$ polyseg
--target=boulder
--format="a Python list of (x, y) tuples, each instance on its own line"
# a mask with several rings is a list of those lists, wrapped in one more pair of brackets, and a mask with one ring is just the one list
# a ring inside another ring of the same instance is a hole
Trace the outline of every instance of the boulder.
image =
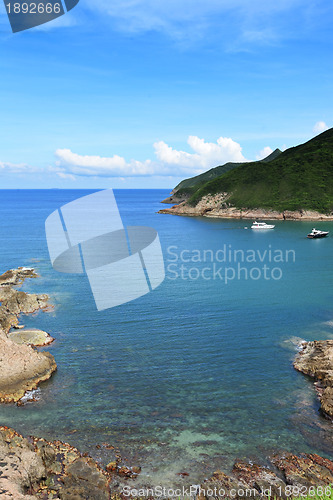
[(50, 378), (57, 367), (53, 356), (47, 352), (38, 352), (29, 345), (22, 345), (18, 348), (17, 344), (4, 336), (0, 336), (0, 402), (17, 402), (24, 396), (25, 392), (36, 388), (39, 383)]

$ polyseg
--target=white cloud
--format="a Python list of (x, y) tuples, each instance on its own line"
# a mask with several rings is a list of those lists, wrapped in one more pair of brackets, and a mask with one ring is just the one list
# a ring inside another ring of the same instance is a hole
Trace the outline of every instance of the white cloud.
[(323, 121), (317, 121), (313, 128), (313, 132), (317, 135), (329, 129), (329, 128), (325, 122)]
[(167, 165), (173, 165), (202, 170), (229, 162), (238, 162), (247, 161), (243, 155), (241, 146), (230, 138), (219, 137), (216, 143), (206, 142), (202, 139), (196, 136), (189, 136), (187, 143), (195, 153), (189, 153), (173, 149), (162, 141), (154, 143), (155, 153), (159, 161)]
[(41, 170), (39, 169), (23, 163), (17, 164), (12, 163), (8, 162), (1, 162), (0, 160), (0, 172), (24, 174), (29, 173), (35, 173), (39, 171)]
[(73, 176), (126, 177), (153, 176), (151, 175), (169, 176), (195, 175), (215, 166), (230, 162), (238, 162), (247, 161), (243, 155), (241, 146), (230, 138), (220, 137), (215, 144), (195, 136), (189, 136), (188, 143), (193, 152), (188, 152), (174, 149), (163, 141), (154, 143), (155, 154), (157, 161), (150, 160), (140, 161), (132, 159), (128, 163), (123, 157), (116, 155), (109, 157), (82, 155), (73, 152), (69, 149), (57, 149), (56, 154), (56, 171), (59, 176), (69, 175)]
[(74, 181), (77, 177), (126, 178), (161, 176), (166, 177), (189, 177), (203, 172), (210, 168), (230, 162), (244, 162), (249, 161), (242, 155), (242, 147), (231, 138), (219, 137), (216, 142), (207, 142), (203, 139), (196, 136), (189, 136), (187, 142), (189, 147), (189, 151), (175, 149), (162, 140), (153, 144), (155, 158), (143, 161), (132, 159), (128, 161), (123, 157), (115, 154), (109, 157), (104, 157), (96, 155), (81, 155), (68, 149), (57, 149), (55, 153), (56, 160), (54, 165), (45, 168), (35, 167), (22, 163), (0, 162), (0, 173), (11, 173), (17, 175), (56, 175), (62, 179)]
[(65, 172), (76, 175), (83, 176), (116, 177), (130, 176), (131, 177), (152, 175), (154, 171), (151, 160), (147, 160), (144, 162), (133, 160), (127, 163), (125, 159), (117, 155), (110, 157), (93, 156), (85, 155), (81, 155), (74, 153), (69, 149), (58, 149), (55, 153), (57, 160), (56, 165), (61, 168), (59, 170), (60, 173)]
[(256, 160), (258, 160), (258, 161), (263, 159), (270, 155), (273, 151), (269, 146), (265, 146), (256, 156)]

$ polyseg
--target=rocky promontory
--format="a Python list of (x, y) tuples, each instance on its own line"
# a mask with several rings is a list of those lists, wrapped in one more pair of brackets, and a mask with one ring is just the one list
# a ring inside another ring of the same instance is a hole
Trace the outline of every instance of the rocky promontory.
[(298, 354), (294, 362), (294, 367), (299, 371), (315, 379), (317, 392), (321, 403), (321, 409), (326, 416), (333, 419), (333, 340), (325, 340), (321, 341), (303, 342), (302, 349)]
[(4, 403), (17, 402), (24, 396), (25, 392), (36, 388), (39, 383), (50, 378), (57, 367), (53, 356), (47, 352), (38, 352), (34, 346), (44, 345), (53, 339), (44, 332), (27, 330), (20, 331), (21, 335), (11, 332), (11, 328), (20, 329), (19, 320), (20, 314), (28, 314), (49, 308), (49, 297), (45, 294), (28, 294), (13, 287), (23, 284), (25, 279), (38, 277), (33, 268), (21, 268), (10, 270), (0, 276), (0, 402)]
[[(190, 205), (186, 200), (169, 208), (165, 208), (158, 211), (158, 213), (163, 214), (190, 216), (200, 216), (216, 218), (256, 219), (267, 220), (333, 220), (333, 214), (323, 214), (315, 211), (309, 210), (287, 211), (289, 210), (279, 211), (259, 208), (255, 209), (237, 208), (228, 204), (228, 193), (219, 193), (215, 195), (206, 195), (194, 206)], [(167, 204), (167, 199), (162, 201)]]

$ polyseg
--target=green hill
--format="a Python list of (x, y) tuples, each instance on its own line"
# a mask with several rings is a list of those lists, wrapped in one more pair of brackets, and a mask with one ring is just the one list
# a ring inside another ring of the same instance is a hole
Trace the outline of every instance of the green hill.
[[(228, 162), (226, 164), (212, 168), (205, 172), (196, 176), (186, 179), (182, 181), (174, 188), (173, 193), (184, 194), (190, 194), (196, 186), (201, 185), (205, 182), (210, 181), (243, 164), (241, 163), (236, 163)], [(266, 162), (271, 161), (281, 154), (281, 150), (277, 149), (261, 161)]]
[(207, 182), (201, 182), (196, 185), (188, 202), (191, 206), (195, 206), (202, 197), (209, 194), (224, 193), (230, 193), (228, 204), (240, 208), (258, 208), (280, 210), (298, 210), (303, 209), (314, 210), (324, 213), (333, 212), (333, 128), (312, 139), (304, 144), (291, 148), (280, 154), (269, 162), (265, 161), (244, 163), (212, 180)]

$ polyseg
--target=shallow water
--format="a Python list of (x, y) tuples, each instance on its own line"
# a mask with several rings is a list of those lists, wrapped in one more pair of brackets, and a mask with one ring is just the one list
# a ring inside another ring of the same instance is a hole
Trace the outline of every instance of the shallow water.
[[(41, 190), (37, 191), (1, 191), (0, 253), (2, 270), (23, 265), (36, 267), (42, 278), (24, 283), (23, 290), (49, 293), (55, 305), (54, 311), (21, 318), (25, 325), (48, 331), (57, 340), (47, 348), (56, 358), (59, 370), (52, 379), (41, 386), (40, 401), (20, 407), (14, 405), (0, 406), (0, 423), (12, 426), (23, 433), (67, 440), (104, 462), (111, 461), (110, 451), (95, 446), (107, 442), (117, 446), (130, 464), (142, 466), (141, 482), (168, 485), (179, 483), (179, 472), (187, 471), (190, 475), (186, 482), (195, 483), (219, 467), (228, 469), (235, 458), (252, 458), (265, 463), (268, 455), (279, 450), (317, 452), (328, 457), (333, 456), (333, 443), (326, 420), (320, 416), (312, 381), (291, 368), (299, 337), (306, 340), (333, 338), (333, 237), (320, 240), (308, 240), (305, 236), (313, 226), (312, 222), (277, 221), (274, 231), (260, 233), (250, 230), (250, 221), (179, 217), (155, 214), (161, 207), (159, 201), (168, 195), (166, 190), (116, 190), (115, 195), (125, 225), (145, 225), (154, 227), (159, 234), (166, 262), (166, 280), (155, 291), (130, 303), (101, 312), (97, 312), (86, 278), (54, 272), (49, 261), (43, 225), (47, 216), (65, 203), (91, 192), (80, 190)], [(243, 253), (239, 251), (237, 261), (221, 262), (224, 250), (243, 250), (245, 256), (256, 254), (256, 262), (240, 262)], [(333, 231), (333, 222), (320, 223), (315, 226)], [(274, 262), (278, 254), (285, 262)], [(238, 279), (238, 263), (243, 268)], [(225, 281), (225, 266), (229, 279)]]

